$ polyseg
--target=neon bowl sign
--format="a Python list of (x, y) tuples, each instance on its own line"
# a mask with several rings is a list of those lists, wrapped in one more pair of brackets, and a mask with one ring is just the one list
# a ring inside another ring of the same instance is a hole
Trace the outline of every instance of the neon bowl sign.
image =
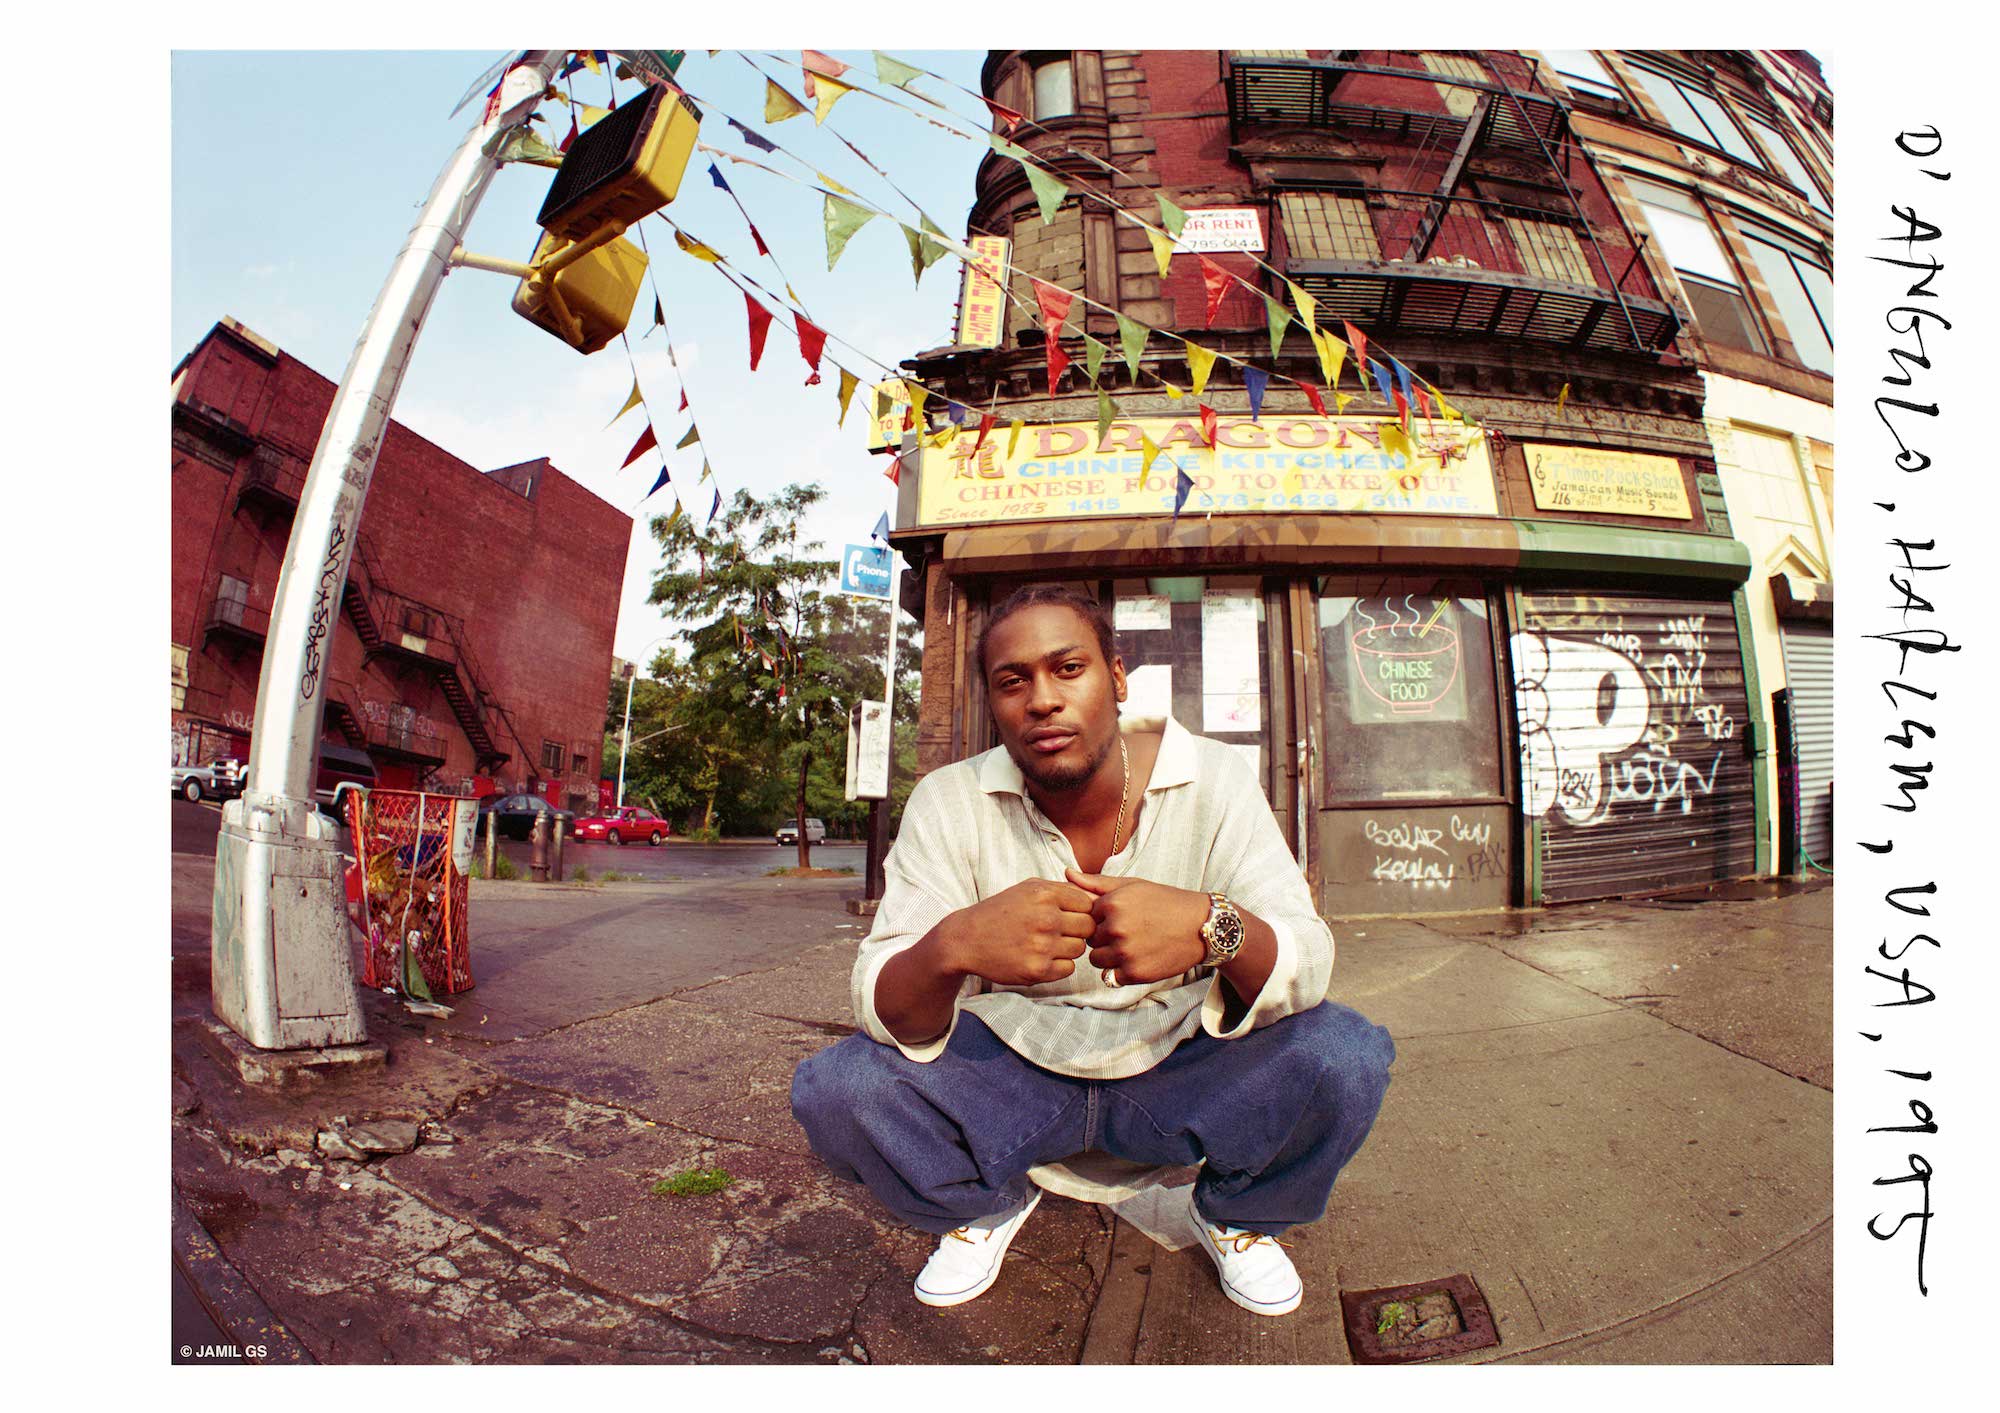
[(1459, 668), (1458, 636), (1454, 629), (1435, 623), (1423, 630), (1408, 626), (1372, 625), (1353, 633), (1352, 642), (1361, 682), (1369, 694), (1398, 714), (1428, 714), (1450, 691)]

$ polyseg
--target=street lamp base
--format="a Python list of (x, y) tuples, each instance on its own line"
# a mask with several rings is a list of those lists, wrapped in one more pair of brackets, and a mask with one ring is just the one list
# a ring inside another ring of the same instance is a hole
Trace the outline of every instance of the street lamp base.
[(252, 793), (225, 803), (218, 842), (212, 910), (211, 1003), (215, 1015), (250, 1044), (264, 1050), (291, 1050), (359, 1044), (367, 1035), (354, 977), (338, 826), (307, 802)]

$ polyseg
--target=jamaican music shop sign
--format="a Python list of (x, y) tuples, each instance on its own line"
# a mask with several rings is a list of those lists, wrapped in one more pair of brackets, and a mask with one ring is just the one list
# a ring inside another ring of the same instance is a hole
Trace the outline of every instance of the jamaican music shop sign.
[[(1172, 514), (1180, 470), (1193, 480), (1181, 514), (1314, 512), (1497, 515), (1494, 481), (1484, 436), (1452, 423), (1414, 419), (1411, 434), (1417, 457), (1382, 448), (1378, 439), (1394, 419), (1351, 417), (1320, 419), (1268, 414), (1256, 422), (1244, 415), (1219, 417), (1213, 447), (1207, 445), (1198, 416), (1112, 421), (1100, 443), (1096, 422), (1025, 425), (1010, 452), (1008, 427), (997, 424), (980, 446), (975, 428), (968, 427), (943, 448), (922, 451), (919, 506), (922, 524), (936, 525)], [(1162, 450), (1143, 473), (1142, 433)]]
[(1678, 461), (1670, 457), (1587, 447), (1528, 443), (1523, 445), (1535, 505), (1540, 509), (1624, 514), (1690, 520), (1692, 513)]

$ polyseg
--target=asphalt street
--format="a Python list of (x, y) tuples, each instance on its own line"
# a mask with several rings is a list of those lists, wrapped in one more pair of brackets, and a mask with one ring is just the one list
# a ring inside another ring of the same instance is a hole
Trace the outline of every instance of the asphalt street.
[[(671, 841), (657, 848), (642, 843), (620, 844), (566, 842), (564, 868), (571, 877), (581, 867), (595, 877), (609, 870), (648, 881), (708, 880), (764, 877), (772, 870), (797, 866), (797, 847), (776, 845), (768, 839), (709, 845)], [(213, 857), (221, 813), (220, 803), (211, 800), (193, 804), (170, 795), (172, 852)], [(811, 861), (814, 868), (863, 870), (866, 850), (861, 843), (830, 842), (812, 847)], [(530, 843), (503, 839), (500, 847), (525, 875), (531, 852)]]

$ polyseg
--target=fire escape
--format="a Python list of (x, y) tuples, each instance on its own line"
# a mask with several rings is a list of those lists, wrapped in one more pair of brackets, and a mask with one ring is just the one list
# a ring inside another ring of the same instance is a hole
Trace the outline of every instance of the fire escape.
[[(1341, 258), (1296, 253), (1287, 238), (1279, 266), (1327, 312), (1367, 328), (1528, 339), (1581, 348), (1654, 355), (1671, 347), (1680, 322), (1639, 259), (1640, 243), (1616, 226), (1626, 245), (1607, 253), (1571, 182), (1579, 156), (1565, 101), (1542, 87), (1528, 62), (1510, 54), (1444, 54), (1445, 70), (1361, 62), (1362, 50), (1316, 59), (1290, 54), (1235, 51), (1225, 75), (1233, 143), (1275, 126), (1335, 129), (1344, 137), (1389, 141), (1413, 150), (1408, 170), (1450, 154), (1435, 186), (1412, 190), (1372, 184), (1350, 191), (1365, 202), (1378, 249)], [(1470, 167), (1483, 156), (1537, 169), (1557, 209), (1479, 198), (1461, 191)], [(1529, 252), (1521, 244), (1539, 239), (1548, 248)], [(1441, 87), (1456, 100), (1439, 103)]]
[[(476, 770), (489, 774), (515, 757), (502, 743), (503, 737), (521, 747), (510, 713), (494, 699), (459, 618), (385, 586), (366, 532), (359, 533), (342, 596), (342, 608), (363, 644), (365, 662), (381, 661), (395, 669), (432, 677), (474, 752)], [(326, 700), (326, 719), (350, 745), (430, 771), (444, 764), (443, 740), (407, 722), (373, 719), (347, 688), (333, 687)], [(268, 445), (257, 446), (238, 490), (236, 511), (249, 515), (261, 529), (291, 522), (302, 492), (305, 469), (298, 459)]]

